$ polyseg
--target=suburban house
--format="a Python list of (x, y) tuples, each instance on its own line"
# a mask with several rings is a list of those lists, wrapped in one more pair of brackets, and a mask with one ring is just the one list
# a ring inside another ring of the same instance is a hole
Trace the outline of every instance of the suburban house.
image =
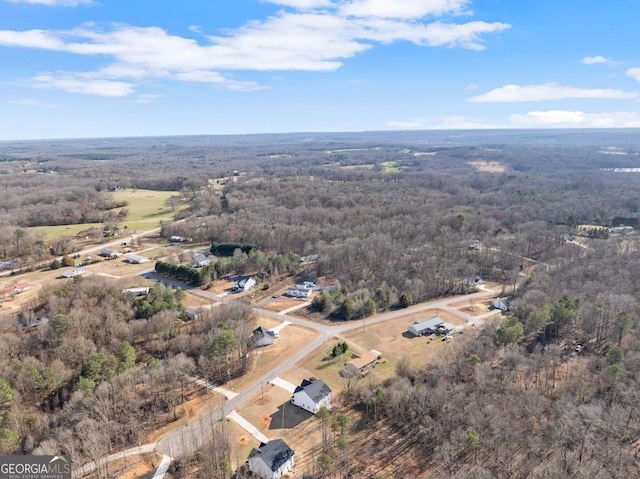
[(122, 254), (115, 250), (109, 249), (103, 249), (100, 254), (100, 256), (107, 258), (115, 258), (121, 256), (121, 255)]
[(264, 327), (260, 326), (253, 331), (253, 335), (250, 339), (251, 344), (255, 347), (260, 347), (269, 345), (273, 344), (274, 340), (278, 337), (278, 334)]
[(169, 241), (172, 242), (185, 242), (185, 237), (177, 235), (174, 235), (170, 237)]
[(492, 303), (493, 307), (502, 311), (505, 312), (509, 310), (511, 306), (511, 297), (501, 297), (503, 298), (498, 297)]
[(234, 280), (234, 285), (232, 289), (232, 292), (236, 293), (248, 291), (253, 288), (254, 288), (256, 284), (256, 280), (253, 278), (245, 276), (237, 276)]
[(85, 273), (85, 269), (83, 268), (77, 268), (75, 269), (66, 271), (62, 273), (62, 277), (65, 278), (71, 278), (75, 276), (81, 275)]
[(408, 327), (408, 331), (415, 336), (419, 336), (431, 334), (435, 333), (445, 325), (444, 321), (440, 317), (435, 317), (419, 322), (415, 322)]
[(357, 370), (362, 374), (366, 374), (369, 370), (375, 366), (382, 355), (381, 353), (375, 350), (372, 350), (368, 352), (361, 355), (353, 354), (352, 358), (346, 365), (347, 369)]
[(311, 381), (304, 379), (299, 387), (297, 386), (292, 396), (291, 403), (314, 414), (318, 412), (320, 408), (324, 407), (328, 409), (332, 408), (331, 399), (331, 389), (323, 381), (319, 380)]
[(210, 260), (203, 254), (199, 254), (194, 257), (192, 261), (191, 266), (195, 268), (200, 268), (206, 266), (210, 264)]
[(126, 256), (126, 260), (128, 263), (135, 264), (141, 264), (146, 262), (149, 261), (148, 258), (141, 256), (133, 254), (127, 254)]
[(311, 289), (305, 288), (300, 288), (296, 287), (294, 288), (289, 288), (286, 293), (287, 296), (295, 298), (307, 298), (311, 295), (312, 291)]
[(21, 293), (29, 289), (30, 288), (30, 284), (26, 282), (18, 283), (18, 284), (0, 289), (0, 298), (11, 296)]
[(279, 479), (294, 467), (294, 451), (281, 439), (276, 439), (266, 443), (262, 443), (258, 449), (252, 449), (247, 460), (247, 464), (252, 473), (264, 479)]

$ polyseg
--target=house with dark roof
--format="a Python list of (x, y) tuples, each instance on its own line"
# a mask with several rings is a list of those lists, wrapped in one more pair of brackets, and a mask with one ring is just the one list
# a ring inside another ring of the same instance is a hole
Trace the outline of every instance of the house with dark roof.
[(272, 331), (261, 326), (254, 330), (250, 342), (253, 347), (260, 347), (269, 345), (273, 344), (274, 340), (278, 335)]
[(320, 408), (324, 407), (328, 409), (332, 408), (331, 399), (331, 389), (323, 381), (319, 380), (311, 381), (304, 379), (300, 386), (296, 387), (292, 396), (291, 403), (314, 414), (318, 412)]
[(247, 460), (247, 464), (252, 473), (264, 479), (279, 479), (294, 467), (294, 451), (281, 439), (272, 440), (267, 443), (262, 443), (258, 449), (252, 449)]
[(236, 293), (248, 291), (256, 286), (256, 279), (246, 276), (237, 276), (234, 280), (234, 285), (232, 289), (232, 292)]

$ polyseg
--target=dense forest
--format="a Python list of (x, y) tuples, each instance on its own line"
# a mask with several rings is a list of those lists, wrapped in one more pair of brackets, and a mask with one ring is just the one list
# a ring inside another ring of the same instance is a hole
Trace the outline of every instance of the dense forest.
[[(311, 309), (335, 320), (353, 320), (386, 309), (470, 291), (470, 280), (479, 276), (513, 295), (512, 309), (499, 325), (489, 327), (451, 347), (446, 358), (417, 367), (403, 360), (391, 380), (364, 379), (343, 400), (364, 418), (354, 429), (353, 445), (374, 454), (398, 454), (396, 478), (415, 477), (415, 470), (430, 470), (432, 477), (484, 478), (635, 477), (639, 472), (640, 433), (638, 360), (640, 356), (639, 239), (637, 231), (616, 232), (615, 227), (640, 224), (640, 186), (636, 174), (615, 169), (640, 167), (638, 131), (619, 131), (513, 132), (435, 132), (118, 139), (0, 144), (0, 173), (4, 195), (0, 210), (0, 261), (18, 259), (24, 264), (53, 258), (51, 249), (28, 226), (113, 221), (108, 212), (118, 206), (107, 191), (113, 186), (176, 191), (188, 199), (190, 207), (162, 226), (162, 236), (181, 235), (201, 244), (238, 244), (256, 247), (219, 257), (206, 271), (207, 279), (265, 270), (272, 276), (302, 272), (308, 280), (328, 279), (336, 288), (311, 304)], [(21, 322), (0, 333), (0, 449), (3, 453), (66, 452), (75, 457), (96, 458), (114, 448), (138, 443), (140, 435), (170, 421), (187, 391), (183, 372), (221, 382), (229, 375), (241, 375), (247, 367), (250, 308), (233, 302), (216, 309), (202, 321), (186, 322), (179, 292), (157, 285), (146, 298), (126, 296), (105, 278), (78, 279), (47, 290), (21, 316)], [(378, 477), (358, 454), (343, 454), (337, 471), (354, 477)], [(399, 452), (382, 440), (383, 434), (406, 438)], [(298, 260), (307, 255), (318, 259), (307, 264)], [(46, 317), (46, 327), (29, 328)], [(364, 439), (354, 432), (369, 431)]]

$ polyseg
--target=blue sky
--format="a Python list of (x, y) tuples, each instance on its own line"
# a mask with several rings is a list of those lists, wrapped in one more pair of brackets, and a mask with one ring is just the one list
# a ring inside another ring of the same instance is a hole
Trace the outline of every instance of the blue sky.
[(287, 132), (491, 128), (640, 127), (640, 29), (636, 28), (640, 12), (639, 0), (581, 0), (216, 0), (204, 1), (44, 0), (0, 0), (0, 140), (20, 139)]

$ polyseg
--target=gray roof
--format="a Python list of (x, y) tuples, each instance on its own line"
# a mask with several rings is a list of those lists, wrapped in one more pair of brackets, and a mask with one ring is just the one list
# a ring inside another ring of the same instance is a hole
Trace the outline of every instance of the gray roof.
[(266, 465), (271, 468), (272, 471), (276, 471), (294, 455), (294, 451), (281, 439), (275, 439), (277, 440), (272, 440), (265, 444), (261, 444), (258, 449), (252, 449), (248, 458), (252, 458), (257, 456), (261, 458)]
[(439, 325), (443, 324), (443, 320), (438, 317), (435, 317), (430, 319), (419, 322), (415, 322), (410, 326), (413, 326), (416, 330), (420, 331), (430, 329), (434, 329)]
[(309, 380), (304, 379), (301, 384), (302, 385), (296, 387), (293, 394), (303, 391), (315, 402), (317, 402), (324, 398), (331, 393), (331, 389), (321, 380), (307, 381)]
[(275, 338), (275, 333), (272, 331), (268, 329), (261, 326), (253, 330), (253, 334), (256, 339), (260, 339), (265, 336), (269, 336), (273, 338)]

